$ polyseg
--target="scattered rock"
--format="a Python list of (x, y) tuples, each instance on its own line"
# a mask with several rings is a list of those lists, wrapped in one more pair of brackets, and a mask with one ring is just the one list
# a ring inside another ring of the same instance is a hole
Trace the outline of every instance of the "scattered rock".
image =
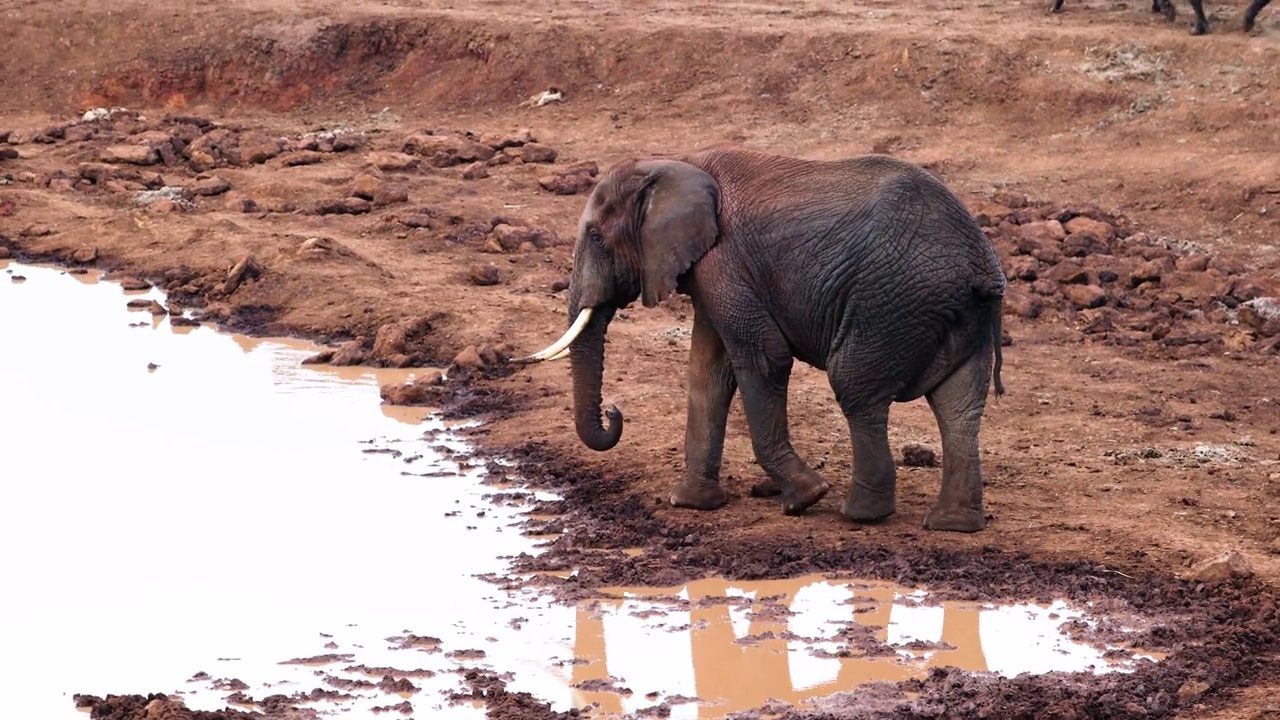
[(535, 247), (540, 249), (550, 247), (559, 243), (559, 237), (554, 231), (546, 228), (516, 226), (502, 223), (492, 227), (490, 239), (495, 240), (503, 252), (513, 252), (521, 248), (524, 243), (530, 243)]
[(152, 284), (144, 280), (133, 277), (124, 277), (119, 282), (121, 288), (126, 291), (144, 291), (152, 288)]
[(471, 267), (468, 273), (468, 279), (473, 285), (480, 286), (492, 286), (501, 283), (501, 276), (497, 267), (490, 265), (483, 266), (477, 265)]
[(0, 260), (10, 259), (11, 255), (11, 251), (6, 247), (0, 245)]
[(190, 191), (193, 195), (202, 196), (216, 196), (228, 192), (231, 188), (230, 182), (223, 178), (218, 176), (206, 176), (198, 179), (190, 185)]
[(461, 177), (465, 180), (472, 181), (487, 178), (490, 174), (488, 164), (483, 162), (475, 162), (468, 166), (462, 173)]
[(372, 201), (380, 186), (382, 181), (378, 176), (366, 173), (358, 176), (352, 181), (350, 188), (350, 194), (352, 196)]
[(431, 316), (419, 316), (384, 324), (377, 331), (370, 356), (380, 364), (400, 367), (422, 364), (429, 349), (425, 344), (434, 327)]
[(516, 147), (531, 143), (535, 143), (536, 139), (531, 130), (527, 129), (521, 129), (509, 134), (488, 136), (481, 138), (481, 142), (488, 145), (496, 151), (500, 151), (509, 147)]
[(1163, 276), (1174, 269), (1175, 265), (1173, 261), (1167, 258), (1151, 259), (1140, 265), (1130, 274), (1128, 282), (1130, 287), (1136, 287), (1146, 282), (1160, 282)]
[(155, 148), (144, 145), (113, 145), (104, 149), (101, 156), (102, 162), (123, 164), (152, 165), (159, 161), (159, 155)]
[(556, 150), (548, 146), (530, 142), (511, 150), (518, 150), (520, 158), (524, 163), (554, 163), (558, 155)]
[(241, 137), (238, 149), (238, 164), (250, 165), (264, 163), (280, 154), (283, 149), (283, 143), (277, 138), (272, 138), (260, 133), (253, 133)]
[(484, 366), (484, 361), (475, 346), (467, 346), (455, 356), (451, 365), (465, 369), (470, 369), (479, 368)]
[(1179, 258), (1176, 262), (1176, 270), (1184, 272), (1202, 272), (1208, 269), (1210, 259), (1208, 255), (1201, 254)]
[(592, 189), (597, 181), (598, 166), (593, 162), (575, 164), (553, 173), (542, 176), (537, 181), (543, 189), (558, 195), (574, 195)]
[(1066, 298), (1077, 310), (1098, 307), (1106, 303), (1107, 297), (1105, 290), (1094, 284), (1084, 285), (1073, 284), (1066, 287), (1063, 293)]
[(1030, 319), (1035, 319), (1041, 315), (1043, 308), (1043, 303), (1038, 297), (1020, 291), (1010, 287), (1005, 293), (1003, 304), (1005, 309), (1019, 317)]
[(149, 307), (150, 313), (154, 316), (160, 317), (168, 314), (168, 312), (162, 304), (153, 300)]
[(362, 198), (354, 197), (349, 197), (334, 201), (322, 201), (317, 208), (317, 213), (322, 215), (335, 214), (362, 214), (370, 212), (372, 208), (371, 202)]
[(396, 172), (403, 172), (418, 168), (421, 162), (420, 158), (402, 153), (376, 151), (368, 154), (367, 159), (371, 165), (381, 171)]
[[(1067, 234), (1061, 223), (1056, 220), (1046, 220), (1024, 224), (1019, 229), (1019, 239), (1028, 243), (1032, 246), (1039, 246), (1047, 244), (1057, 244), (1066, 239)], [(1030, 254), (1030, 249), (1024, 250), (1023, 242), (1018, 242), (1018, 248), (1026, 254)]]
[(1280, 335), (1280, 298), (1274, 297), (1258, 297), (1242, 303), (1238, 306), (1238, 315), (1240, 322), (1256, 331), (1258, 335), (1265, 337)]
[(292, 167), (318, 164), (324, 161), (324, 154), (314, 151), (299, 151), (286, 154), (281, 157), (280, 164), (285, 167)]
[(428, 133), (420, 133), (411, 136), (404, 142), (403, 152), (428, 158), (433, 167), (446, 167), (479, 161), (487, 161), (496, 154), (493, 148), (460, 135), (454, 134), (437, 135)]
[(351, 366), (363, 364), (367, 358), (368, 354), (364, 348), (364, 339), (357, 339), (340, 344), (330, 355), (328, 362), (335, 366)]
[(71, 257), (72, 261), (81, 264), (89, 264), (95, 262), (98, 257), (98, 252), (96, 248), (82, 248), (73, 252)]
[(144, 298), (134, 298), (126, 302), (126, 307), (132, 310), (150, 309), (152, 301)]
[(431, 404), (439, 398), (437, 388), (444, 383), (444, 374), (438, 369), (428, 369), (409, 383), (392, 383), (384, 385), (380, 388), (380, 396), (384, 403), (391, 405), (410, 406)]
[(1219, 556), (1203, 562), (1182, 575), (1183, 579), (1206, 583), (1218, 583), (1234, 578), (1249, 578), (1255, 573), (1245, 558), (1237, 551), (1231, 550)]
[(901, 452), (904, 466), (911, 467), (936, 467), (939, 463), (936, 453), (931, 449), (925, 446), (917, 444), (909, 444), (901, 447)]
[(117, 170), (116, 166), (106, 163), (87, 162), (89, 163), (81, 163), (77, 168), (77, 172), (79, 176), (92, 182), (97, 185), (101, 185), (114, 178)]
[(409, 198), (407, 185), (402, 183), (388, 182), (384, 182), (379, 184), (372, 199), (375, 205), (382, 206), (407, 202)]
[(232, 295), (246, 279), (254, 279), (260, 276), (263, 270), (252, 254), (247, 255), (229, 271), (221, 290), (223, 295)]

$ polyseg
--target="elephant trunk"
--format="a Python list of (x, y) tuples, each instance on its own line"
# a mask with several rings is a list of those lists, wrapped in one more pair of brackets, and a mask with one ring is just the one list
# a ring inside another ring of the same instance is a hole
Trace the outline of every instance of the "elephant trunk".
[[(588, 324), (570, 347), (570, 357), (573, 382), (575, 426), (579, 437), (586, 446), (597, 451), (611, 450), (620, 440), (623, 427), (622, 413), (614, 406), (604, 411), (609, 421), (607, 429), (603, 426), (601, 418), (604, 343), (607, 327), (615, 311), (605, 305), (595, 309)], [(575, 302), (570, 318), (578, 316)]]

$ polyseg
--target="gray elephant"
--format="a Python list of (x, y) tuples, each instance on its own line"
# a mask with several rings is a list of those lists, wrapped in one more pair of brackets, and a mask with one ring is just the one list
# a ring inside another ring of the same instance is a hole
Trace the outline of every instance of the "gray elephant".
[(687, 155), (626, 160), (610, 168), (594, 189), (581, 216), (568, 302), (570, 328), (558, 341), (523, 362), (571, 358), (576, 432), (587, 446), (600, 452), (613, 448), (622, 436), (623, 418), (616, 406), (606, 409), (607, 430), (601, 420), (604, 337), (615, 311), (637, 299), (651, 308), (676, 290), (691, 297), (694, 313), (688, 380), (685, 476), (669, 497), (674, 506), (710, 510), (723, 506), (728, 496), (719, 479), (727, 417), (734, 392), (741, 390), (754, 451), (769, 480), (753, 488), (754, 495), (781, 495), (784, 513), (800, 514), (827, 494), (829, 483), (796, 455), (789, 436), (786, 389), (795, 358), (825, 371), (848, 424), (853, 446), (853, 481), (841, 512), (855, 521), (877, 521), (894, 513), (896, 472), (886, 430), (890, 404), (926, 397), (939, 425), (944, 453), (941, 492), (924, 525), (933, 530), (975, 532), (985, 527), (978, 435), (993, 370), (996, 393), (1002, 395), (1000, 325), (1005, 279), (996, 253), (962, 202), (937, 179), (916, 165), (878, 154), (833, 161), (810, 161), (721, 145)]

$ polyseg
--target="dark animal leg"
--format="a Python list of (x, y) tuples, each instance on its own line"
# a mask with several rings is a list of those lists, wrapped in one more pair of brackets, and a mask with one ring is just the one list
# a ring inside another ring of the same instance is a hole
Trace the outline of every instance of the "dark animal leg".
[(688, 403), (685, 445), (686, 463), (685, 479), (675, 488), (670, 497), (673, 506), (705, 510), (711, 510), (724, 506), (728, 496), (719, 479), (728, 412), (737, 384), (723, 342), (704, 312), (695, 311), (688, 374)]
[(1054, 0), (1053, 4), (1051, 7), (1050, 12), (1055, 13), (1061, 13), (1064, 0)]
[(733, 354), (733, 363), (751, 432), (755, 454), (761, 467), (781, 489), (784, 514), (798, 515), (820, 500), (829, 489), (828, 482), (798, 457), (790, 441), (787, 412), (787, 390), (792, 364), (791, 357), (754, 350)]
[(871, 408), (852, 407), (842, 403), (842, 408), (848, 422), (853, 450), (853, 469), (851, 486), (842, 508), (842, 514), (853, 520), (867, 522), (881, 520), (893, 514), (896, 507), (896, 471), (888, 439), (889, 403)]
[(1244, 19), (1244, 32), (1250, 32), (1253, 30), (1258, 13), (1271, 1), (1269, 0), (1254, 0), (1246, 11)]
[(979, 430), (990, 380), (992, 357), (990, 349), (983, 347), (926, 396), (939, 426), (943, 452), (943, 468), (941, 489), (937, 502), (926, 518), (925, 527), (929, 529), (962, 532), (975, 532), (984, 528), (983, 488), (979, 452)]
[(1190, 34), (1194, 36), (1199, 36), (1209, 33), (1209, 24), (1203, 9), (1203, 0), (1190, 0), (1195, 16), (1195, 20), (1191, 30)]

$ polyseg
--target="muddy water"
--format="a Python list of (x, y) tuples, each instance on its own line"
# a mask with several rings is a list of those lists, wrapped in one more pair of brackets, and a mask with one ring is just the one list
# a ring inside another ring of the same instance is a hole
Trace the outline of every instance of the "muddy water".
[[(445, 695), (461, 688), (459, 668), (481, 666), (515, 674), (508, 688), (530, 692), (559, 709), (598, 703), (600, 715), (671, 702), (671, 717), (711, 718), (776, 699), (796, 704), (870, 681), (907, 679), (940, 665), (1001, 673), (1127, 669), (1134, 657), (1071, 641), (1058, 628), (1081, 612), (1064, 606), (924, 605), (919, 594), (888, 585), (811, 578), (745, 584), (706, 579), (673, 589), (614, 588), (612, 598), (567, 608), (533, 591), (508, 595), (475, 575), (505, 572), (504, 556), (537, 550), (515, 527), (521, 508), (490, 503), (477, 472), (446, 458), (466, 446), (422, 409), (383, 409), (377, 385), (412, 375), (299, 364), (314, 349), (297, 341), (252, 339), (170, 324), (167, 318), (125, 309), (126, 300), (160, 293), (127, 293), (92, 276), (0, 262), (0, 271), (27, 281), (0, 283), (0, 402), (5, 420), (0, 455), (0, 571), (6, 590), (0, 625), (6, 671), (6, 717), (76, 718), (71, 693), (180, 692), (192, 708), (223, 708), (236, 688), (253, 697), (336, 689), (349, 697), (312, 703), (323, 712), (367, 717), (373, 708), (408, 701), (418, 717), (483, 717), (474, 704), (450, 705)], [(408, 678), (413, 687), (377, 689), (384, 674)]]

